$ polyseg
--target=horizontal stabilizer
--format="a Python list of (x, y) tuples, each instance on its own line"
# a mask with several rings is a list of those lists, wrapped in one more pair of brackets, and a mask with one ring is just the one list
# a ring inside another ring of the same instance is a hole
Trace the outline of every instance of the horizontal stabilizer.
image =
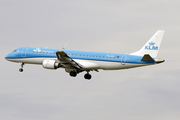
[(141, 60), (142, 61), (154, 61), (154, 60), (149, 54), (145, 54)]

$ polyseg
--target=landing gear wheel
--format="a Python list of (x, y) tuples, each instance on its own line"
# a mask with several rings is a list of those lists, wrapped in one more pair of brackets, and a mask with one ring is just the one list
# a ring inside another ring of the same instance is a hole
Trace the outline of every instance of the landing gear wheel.
[(23, 69), (21, 68), (18, 70), (21, 72), (23, 72)]
[(21, 72), (23, 72), (23, 68), (24, 64), (23, 62), (21, 65), (21, 68), (18, 70)]
[(91, 75), (87, 73), (87, 74), (84, 75), (84, 78), (88, 80), (92, 79), (91, 78)]
[(77, 75), (77, 73), (73, 71), (72, 70), (69, 74), (71, 75), (69, 76), (76, 77)]

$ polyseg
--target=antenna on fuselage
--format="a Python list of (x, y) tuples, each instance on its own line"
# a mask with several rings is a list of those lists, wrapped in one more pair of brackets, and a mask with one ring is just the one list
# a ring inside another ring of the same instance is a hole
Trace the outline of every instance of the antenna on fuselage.
[(66, 49), (64, 48), (68, 45), (67, 44), (66, 42), (62, 49), (62, 51)]

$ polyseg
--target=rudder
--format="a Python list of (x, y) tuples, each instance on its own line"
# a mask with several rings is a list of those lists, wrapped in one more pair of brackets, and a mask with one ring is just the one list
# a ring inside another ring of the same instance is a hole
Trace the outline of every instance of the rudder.
[(161, 42), (164, 34), (164, 30), (158, 30), (149, 40), (139, 51), (129, 54), (132, 55), (144, 56), (145, 54), (149, 54), (152, 58), (156, 58), (157, 55), (160, 48)]

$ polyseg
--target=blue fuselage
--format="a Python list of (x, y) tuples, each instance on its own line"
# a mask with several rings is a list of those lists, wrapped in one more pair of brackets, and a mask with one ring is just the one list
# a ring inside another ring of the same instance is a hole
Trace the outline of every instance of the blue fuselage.
[[(156, 62), (154, 61), (143, 61), (141, 60), (143, 56), (138, 56), (125, 54), (111, 53), (96, 52), (80, 51), (68, 50), (64, 50), (64, 51), (69, 57), (73, 59), (84, 60), (96, 61), (113, 62), (119, 62), (125, 64), (125, 63), (138, 64), (152, 64)], [(23, 47), (22, 48), (18, 48), (12, 52), (8, 54), (5, 58), (5, 59), (10, 60), (20, 59), (37, 58), (46, 58), (44, 59), (52, 58), (57, 59), (56, 52), (60, 50), (58, 49), (41, 48)], [(36, 62), (35, 64), (37, 64)]]

